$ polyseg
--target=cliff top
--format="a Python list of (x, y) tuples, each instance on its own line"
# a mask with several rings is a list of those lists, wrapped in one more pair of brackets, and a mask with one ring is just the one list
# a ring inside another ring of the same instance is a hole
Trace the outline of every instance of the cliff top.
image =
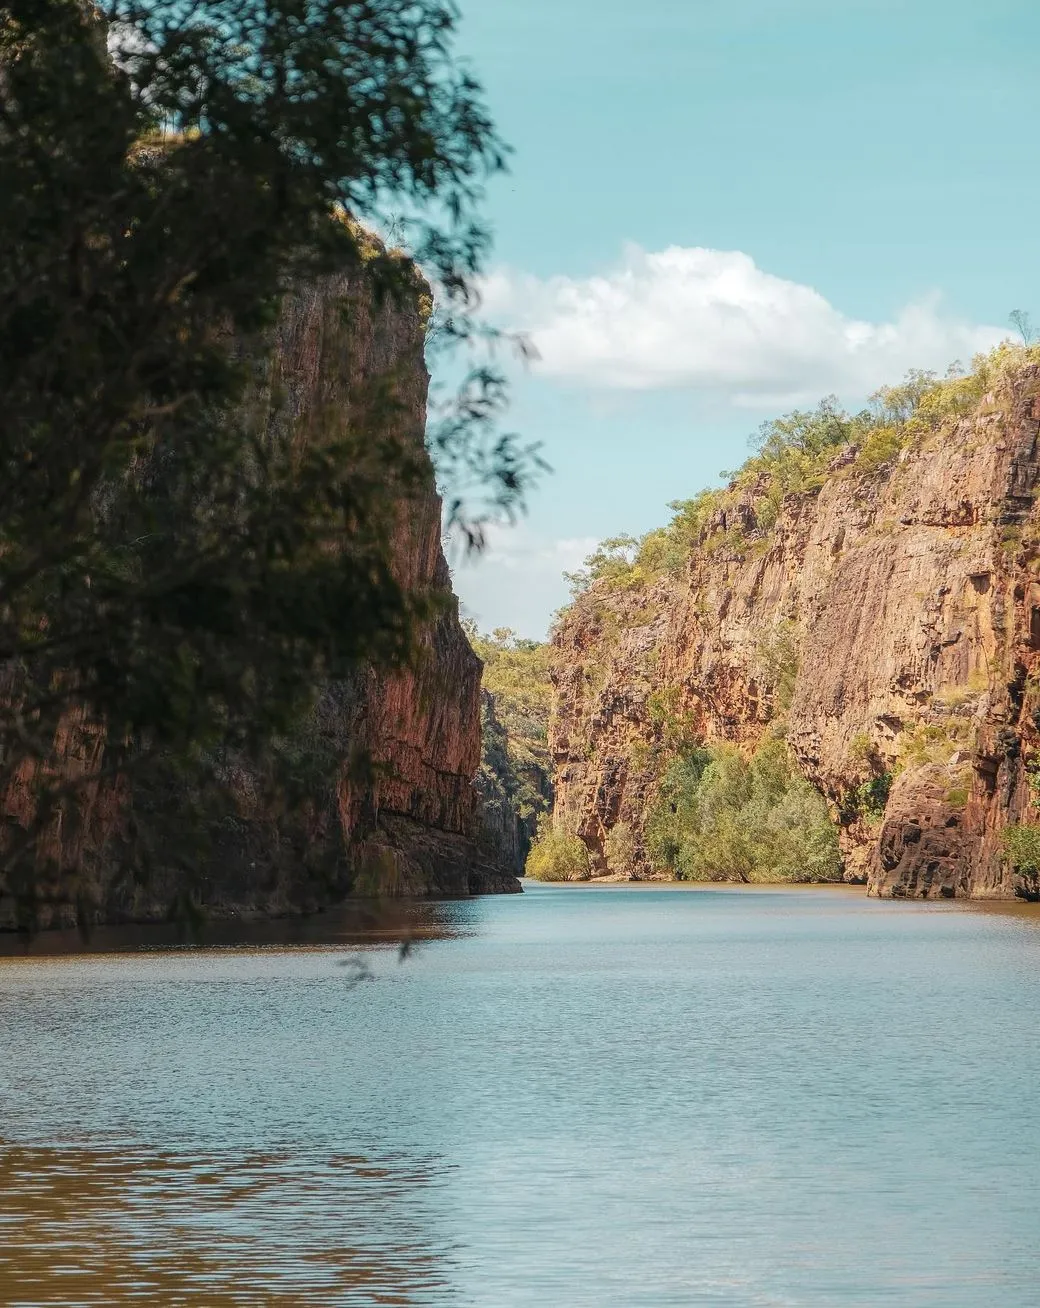
[(989, 353), (976, 356), (967, 372), (955, 363), (944, 376), (912, 369), (902, 383), (876, 391), (867, 407), (853, 414), (841, 408), (835, 396), (826, 397), (812, 410), (796, 410), (763, 424), (750, 441), (755, 451), (736, 472), (721, 474), (729, 479), (724, 487), (704, 489), (690, 498), (670, 502), (671, 522), (638, 538), (626, 534), (606, 539), (569, 578), (574, 599), (627, 591), (638, 592), (665, 578), (681, 576), (695, 555), (764, 549), (787, 497), (818, 492), (827, 482), (884, 473), (979, 410), (999, 408), (1001, 396), (1025, 370), (1040, 365), (1040, 347), (1005, 342)]

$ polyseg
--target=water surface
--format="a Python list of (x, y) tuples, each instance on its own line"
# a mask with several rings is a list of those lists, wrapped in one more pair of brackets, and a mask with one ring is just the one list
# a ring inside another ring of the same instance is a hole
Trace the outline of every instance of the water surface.
[(527, 894), (414, 908), (416, 946), (402, 963), (395, 942), (407, 925), (361, 929), (341, 917), (222, 933), (223, 948), (139, 948), (178, 943), (170, 934), (106, 932), (91, 943), (105, 952), (0, 957), (0, 1304), (315, 1304), (633, 1306), (1034, 1308), (1040, 1297), (1036, 1218), (1040, 1205), (1040, 1048), (1034, 1032), (1040, 995), (1040, 922), (1034, 913), (870, 901), (847, 891), (710, 890), (624, 887), (530, 888)]

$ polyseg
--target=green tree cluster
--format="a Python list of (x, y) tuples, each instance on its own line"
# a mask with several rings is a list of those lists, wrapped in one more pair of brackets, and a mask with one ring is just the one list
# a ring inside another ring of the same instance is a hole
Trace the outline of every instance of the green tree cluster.
[(604, 839), (603, 851), (610, 874), (623, 876), (631, 872), (637, 851), (637, 843), (636, 834), (630, 822), (622, 820), (615, 823), (608, 831)]
[(580, 837), (559, 827), (553, 827), (551, 820), (547, 814), (540, 820), (537, 836), (527, 856), (525, 874), (534, 879), (551, 882), (587, 880), (591, 874), (590, 856), (587, 847)]
[(748, 760), (735, 747), (723, 745), (690, 749), (673, 761), (662, 779), (658, 802), (645, 823), (646, 843), (654, 867), (678, 879), (753, 882), (825, 881), (839, 879), (841, 870), (836, 830), (821, 796), (797, 771), (785, 740), (769, 735)]
[(465, 620), (463, 625), (472, 646), (484, 665), (482, 685), (495, 699), (496, 714), (507, 731), (518, 762), (533, 762), (546, 768), (549, 761), (547, 738), (552, 699), (552, 688), (549, 675), (550, 651), (547, 643), (521, 637), (509, 628), (497, 628), (489, 634), (481, 634), (472, 620)]
[(1023, 879), (1028, 890), (1034, 896), (1040, 894), (1040, 826), (1035, 823), (1023, 823), (1006, 826), (1002, 834), (1002, 847), (1006, 860)]

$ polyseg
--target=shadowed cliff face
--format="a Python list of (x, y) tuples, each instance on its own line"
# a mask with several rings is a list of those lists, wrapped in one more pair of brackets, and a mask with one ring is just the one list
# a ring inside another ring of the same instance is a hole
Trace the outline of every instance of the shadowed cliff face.
[[(371, 764), (360, 784), (341, 766), (337, 787), (335, 821), (325, 818), (352, 857), (356, 889), (399, 894), (462, 894), (519, 890), (515, 877), (478, 850), (475, 841), (480, 825), (479, 800), (474, 782), (481, 755), (480, 662), (463, 633), (441, 544), (441, 505), (430, 462), (422, 452), (419, 484), (401, 499), (391, 544), (394, 573), (408, 591), (431, 592), (441, 600), (440, 614), (423, 629), (420, 656), (413, 667), (390, 674), (369, 669), (354, 687), (330, 687), (318, 709), (339, 736), (336, 752), (345, 764), (351, 756), (364, 758)], [(429, 289), (421, 285), (411, 306), (386, 300), (376, 305), (366, 287), (343, 279), (291, 297), (283, 307), (274, 362), (274, 382), (287, 388), (297, 413), (350, 422), (354, 406), (382, 404), (389, 389), (392, 401), (388, 416), (406, 450), (423, 451), (428, 380), (420, 302)]]
[[(620, 820), (641, 832), (677, 722), (687, 736), (753, 747), (769, 723), (782, 717), (798, 765), (827, 798), (840, 823), (846, 874), (881, 895), (1032, 896), (1037, 890), (1030, 877), (1013, 871), (1001, 856), (1001, 829), (1030, 815), (1029, 763), (1040, 746), (1040, 515), (1034, 509), (1040, 424), (1040, 367), (1026, 363), (1006, 376), (969, 416), (945, 423), (873, 471), (863, 471), (851, 449), (837, 454), (820, 489), (786, 497), (770, 530), (758, 530), (750, 503), (716, 516), (681, 574), (632, 591), (594, 583), (565, 614), (554, 637), (555, 714), (551, 732), (558, 820), (579, 831), (602, 870), (604, 833)], [(654, 875), (640, 841), (633, 870), (637, 877)], [(736, 546), (732, 541), (735, 514), (744, 530)]]
[[(305, 794), (297, 805), (273, 804), (266, 766), (238, 757), (225, 760), (223, 771), (234, 795), (233, 811), (210, 820), (195, 833), (193, 857), (187, 861), (164, 857), (160, 833), (197, 823), (198, 795), (163, 775), (98, 785), (86, 791), (45, 842), (38, 924), (136, 920), (163, 917), (182, 899), (212, 916), (311, 911), (350, 894), (460, 895), (520, 889), (517, 879), (475, 844), (481, 815), (474, 780), (481, 752), (480, 663), (462, 630), (441, 545), (441, 504), (423, 445), (427, 385), (421, 300), (428, 291), (417, 283), (414, 301), (376, 300), (363, 274), (329, 279), (287, 297), (254, 395), (258, 411), (272, 421), (291, 420), (300, 440), (319, 440), (347, 424), (389, 426), (413, 466), (392, 515), (391, 556), (394, 575), (407, 589), (434, 597), (434, 614), (422, 628), (420, 654), (413, 667), (393, 673), (360, 668), (351, 680), (324, 687), (312, 719), (303, 725), (298, 751)], [(60, 769), (98, 770), (107, 747), (103, 734), (68, 723), (55, 743), (54, 764)], [(5, 798), (5, 811), (16, 821), (31, 811), (32, 776), (27, 773)], [(13, 923), (13, 907), (0, 888), (0, 925)]]

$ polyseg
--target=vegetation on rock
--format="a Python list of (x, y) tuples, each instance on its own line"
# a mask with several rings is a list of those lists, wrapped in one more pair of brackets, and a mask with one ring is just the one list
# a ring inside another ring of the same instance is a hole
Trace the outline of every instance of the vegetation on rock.
[(637, 848), (636, 832), (628, 821), (619, 821), (612, 826), (604, 839), (604, 854), (609, 872), (615, 876), (629, 875), (632, 869)]
[(553, 826), (547, 815), (539, 823), (537, 835), (527, 856), (525, 871), (527, 876), (539, 880), (553, 882), (585, 880), (592, 874), (588, 849), (585, 844), (577, 835)]
[(489, 635), (482, 635), (472, 621), (464, 621), (463, 626), (474, 650), (484, 665), (482, 685), (494, 697), (497, 716), (508, 734), (513, 755), (520, 764), (532, 763), (544, 768), (548, 766), (547, 734), (552, 695), (549, 673), (549, 648), (546, 643), (520, 637), (509, 628), (497, 628)]
[[(1037, 613), (1031, 590), (1037, 571), (1035, 440), (1040, 348), (1025, 331), (1021, 344), (1007, 342), (942, 376), (915, 370), (899, 385), (880, 389), (861, 412), (845, 411), (832, 396), (761, 426), (751, 456), (724, 485), (673, 503), (670, 523), (639, 538), (621, 535), (605, 539), (570, 579), (574, 602), (560, 614), (554, 637), (560, 796), (599, 869), (618, 864), (613, 832), (631, 846), (634, 875), (831, 878), (842, 874), (836, 835), (841, 827), (845, 875), (904, 885), (916, 893), (960, 893), (966, 849), (977, 850), (987, 887), (1002, 880), (992, 843), (980, 845), (976, 759), (996, 723), (986, 767), (1001, 772), (1000, 795), (1014, 794), (1021, 729), (1036, 709), (1033, 687), (1020, 731), (1017, 667), (1034, 667)], [(933, 844), (912, 845), (921, 811), (944, 823)], [(764, 749), (787, 778), (769, 781), (757, 753)], [(792, 754), (769, 742), (786, 729)], [(1001, 606), (1014, 594), (1014, 622)], [(788, 839), (800, 827), (804, 845)], [(897, 867), (892, 849), (906, 849)]]
[(721, 474), (729, 480), (724, 487), (706, 489), (691, 498), (670, 502), (671, 522), (638, 538), (624, 534), (604, 540), (575, 573), (567, 574), (575, 598), (594, 588), (598, 591), (635, 590), (670, 575), (679, 575), (698, 552), (744, 551), (764, 542), (786, 496), (820, 489), (828, 476), (871, 471), (891, 462), (905, 449), (934, 435), (943, 425), (973, 411), (985, 395), (1023, 363), (1040, 361), (1040, 346), (1005, 342), (987, 354), (977, 355), (969, 372), (954, 364), (943, 378), (931, 372), (911, 370), (901, 384), (876, 391), (868, 407), (852, 415), (840, 407), (836, 396), (825, 397), (813, 410), (798, 410), (764, 423), (750, 441), (756, 452), (735, 472)]
[(1034, 823), (1013, 824), (1005, 828), (1002, 834), (1002, 848), (1007, 861), (1023, 878), (1026, 884), (1036, 891), (1040, 886), (1040, 827)]
[(541, 817), (548, 811), (551, 801), (551, 766), (547, 738), (551, 698), (548, 644), (520, 637), (509, 628), (499, 628), (484, 636), (470, 619), (462, 623), (471, 645), (483, 663), (482, 687), (486, 693), (482, 708), (483, 740), (482, 760), (477, 782), (487, 810), (485, 825), (492, 839), (501, 843), (511, 821), (516, 830), (515, 842), (509, 841), (518, 869), (522, 869)]
[(732, 745), (690, 748), (671, 763), (663, 777), (657, 802), (648, 817), (644, 831), (653, 867), (678, 879), (751, 882), (822, 881), (839, 879), (841, 872), (836, 830), (823, 799), (799, 773), (784, 739), (770, 734), (748, 760)]

